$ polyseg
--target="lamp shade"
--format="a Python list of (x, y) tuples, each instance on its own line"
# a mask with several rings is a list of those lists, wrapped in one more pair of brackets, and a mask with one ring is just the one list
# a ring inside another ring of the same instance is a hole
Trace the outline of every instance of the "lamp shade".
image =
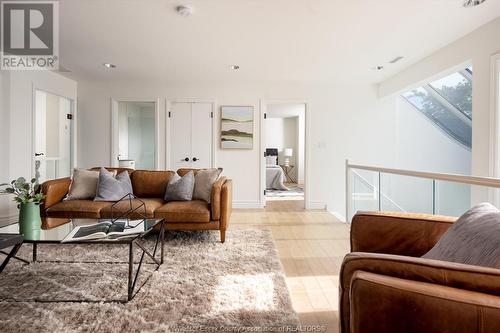
[(288, 148), (284, 149), (284, 155), (285, 157), (289, 157), (293, 156), (293, 149), (291, 148)]

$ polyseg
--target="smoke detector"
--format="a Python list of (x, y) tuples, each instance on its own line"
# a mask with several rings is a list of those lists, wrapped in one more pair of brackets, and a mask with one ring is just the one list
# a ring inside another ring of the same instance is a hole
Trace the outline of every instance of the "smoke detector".
[(176, 7), (176, 10), (179, 15), (186, 17), (188, 17), (192, 15), (194, 11), (193, 7), (185, 5), (180, 5)]
[(477, 6), (481, 4), (487, 0), (465, 0), (463, 6), (467, 8)]

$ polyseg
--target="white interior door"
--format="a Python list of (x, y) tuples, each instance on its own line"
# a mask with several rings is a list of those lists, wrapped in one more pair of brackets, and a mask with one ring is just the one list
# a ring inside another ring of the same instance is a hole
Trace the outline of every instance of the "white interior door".
[(171, 154), (170, 158), (171, 164), (171, 169), (175, 170), (192, 166), (191, 153), (191, 103), (172, 103), (170, 111), (170, 147)]
[(192, 167), (197, 168), (208, 168), (212, 167), (212, 103), (192, 103), (191, 110), (192, 117), (191, 130), (191, 151)]
[(34, 129), (35, 143), (33, 160), (40, 163), (39, 172), (40, 182), (51, 179), (66, 177), (71, 176), (72, 158), (72, 130), (71, 119), (72, 112), (71, 101), (66, 98), (42, 91), (36, 89), (35, 94), (35, 124)]

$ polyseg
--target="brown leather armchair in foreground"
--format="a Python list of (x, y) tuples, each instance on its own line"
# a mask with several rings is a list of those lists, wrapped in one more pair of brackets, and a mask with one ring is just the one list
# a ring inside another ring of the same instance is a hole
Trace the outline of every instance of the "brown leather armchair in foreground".
[(351, 223), (351, 253), (346, 256), (341, 269), (339, 285), (340, 317), (340, 328), (342, 333), (401, 332), (410, 333), (441, 332), (500, 332), (500, 270), (497, 269), (419, 258), (431, 248), (454, 222), (456, 218), (417, 214), (380, 212), (368, 213), (357, 213)]

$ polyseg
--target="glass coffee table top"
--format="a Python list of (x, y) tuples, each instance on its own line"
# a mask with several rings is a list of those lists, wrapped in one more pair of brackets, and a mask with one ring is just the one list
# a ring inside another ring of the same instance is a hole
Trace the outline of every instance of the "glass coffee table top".
[[(95, 224), (104, 221), (111, 221), (108, 219), (79, 219), (57, 218), (42, 218), (42, 225), (40, 229), (36, 229), (29, 233), (22, 235), (24, 242), (30, 243), (31, 242), (61, 242), (75, 227)], [(161, 223), (162, 219), (147, 219), (143, 220), (130, 220), (130, 226), (134, 227), (142, 223), (144, 227), (144, 231), (140, 234), (134, 234), (129, 237), (123, 238), (118, 241), (102, 239), (86, 240), (77, 242), (96, 242), (101, 241), (118, 242), (129, 241), (138, 237), (139, 236), (143, 236), (151, 231), (157, 225)], [(15, 223), (0, 228), (0, 233), (7, 234), (19, 234), (19, 224)]]

